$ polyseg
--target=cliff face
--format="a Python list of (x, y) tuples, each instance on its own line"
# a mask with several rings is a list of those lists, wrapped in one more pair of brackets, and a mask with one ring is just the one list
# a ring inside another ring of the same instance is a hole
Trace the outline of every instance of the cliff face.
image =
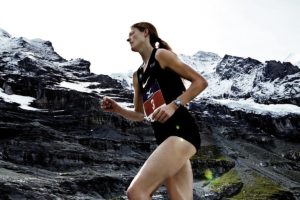
[[(300, 190), (299, 183), (300, 178), (299, 174), (300, 124), (299, 94), (300, 88), (300, 69), (288, 63), (281, 63), (276, 61), (260, 62), (251, 58), (243, 58), (226, 55), (217, 63), (209, 64), (201, 70), (210, 71), (210, 73), (205, 73), (199, 70), (208, 80), (209, 86), (190, 107), (197, 119), (202, 131), (203, 147), (205, 151), (205, 144), (215, 145), (222, 153), (226, 160), (234, 160), (235, 166), (228, 172), (224, 174), (218, 179), (212, 181), (208, 187), (221, 196), (216, 197), (212, 195), (212, 199), (217, 199), (223, 197), (233, 197), (239, 199), (298, 199)], [(220, 186), (220, 183), (227, 184), (234, 186)], [(274, 195), (268, 193), (273, 190), (277, 190)], [(226, 191), (233, 192), (229, 194), (221, 193)], [(207, 66), (214, 70), (206, 70)], [(269, 183), (264, 185), (259, 182)]]
[[(125, 106), (132, 107), (132, 92), (123, 87), (120, 82), (105, 75), (97, 75), (90, 72), (90, 63), (82, 59), (66, 60), (55, 52), (50, 41), (15, 38), (5, 31), (0, 30), (0, 179), (0, 199), (125, 199), (124, 192), (137, 171), (156, 146), (151, 127), (148, 122), (135, 123), (114, 114), (103, 112), (99, 107), (99, 101), (107, 94)], [(221, 87), (226, 82), (232, 84), (227, 89), (217, 92), (210, 89), (190, 105), (190, 110), (197, 120), (202, 136), (202, 150), (192, 158), (194, 173), (194, 199), (218, 199), (235, 196), (244, 195), (250, 200), (255, 194), (264, 199), (299, 199), (300, 172), (299, 163), (300, 115), (295, 108), (293, 112), (282, 111), (270, 112), (247, 109), (245, 102), (240, 101), (240, 107), (236, 106), (237, 101), (249, 97), (255, 102), (273, 104), (288, 103), (299, 108), (299, 69), (291, 65), (271, 61), (265, 65), (255, 60), (226, 56), (222, 59), (214, 54), (199, 52), (194, 58), (213, 65), (205, 74), (211, 84), (217, 83)], [(166, 199), (166, 193), (162, 187), (153, 199)], [(271, 84), (274, 88), (272, 93), (268, 92), (268, 88), (264, 83)], [(251, 81), (247, 82), (244, 78), (252, 76)], [(259, 186), (267, 190), (258, 190)]]
[[(2, 34), (0, 54), (0, 67), (1, 71), (0, 82), (0, 108), (1, 112), (0, 119), (0, 195), (1, 199), (58, 199), (79, 199), (84, 197), (91, 199), (105, 199), (124, 194), (124, 192), (135, 172), (149, 153), (154, 144), (149, 124), (129, 122), (115, 115), (103, 112), (99, 107), (99, 102), (104, 95), (108, 95), (125, 104), (132, 101), (132, 93), (122, 87), (119, 82), (107, 76), (90, 73), (89, 67), (90, 63), (82, 59), (71, 60), (67, 61), (59, 56), (54, 50), (50, 42), (39, 40), (28, 40), (24, 38), (13, 38), (6, 34)], [(144, 132), (141, 137), (140, 132)]]

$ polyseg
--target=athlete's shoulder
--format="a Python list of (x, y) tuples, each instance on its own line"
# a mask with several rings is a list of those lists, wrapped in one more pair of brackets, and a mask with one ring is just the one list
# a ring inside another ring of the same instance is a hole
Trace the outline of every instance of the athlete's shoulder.
[(157, 50), (155, 57), (156, 59), (160, 59), (173, 58), (177, 57), (177, 55), (173, 52), (169, 50), (160, 48), (158, 49)]
[(173, 55), (175, 54), (171, 51), (166, 49), (160, 48), (159, 47), (156, 51), (156, 56), (164, 56)]
[(165, 49), (163, 49), (159, 48), (158, 50), (157, 48), (157, 52), (155, 56), (155, 57), (160, 64), (161, 64), (162, 68), (164, 68), (169, 65), (172, 60), (177, 59), (177, 55), (173, 52), (169, 50)]
[(133, 77), (137, 76), (138, 72), (138, 70), (137, 70), (135, 71), (134, 71), (132, 75)]
[(138, 80), (139, 70), (137, 70), (133, 72), (132, 77), (134, 81), (137, 80)]

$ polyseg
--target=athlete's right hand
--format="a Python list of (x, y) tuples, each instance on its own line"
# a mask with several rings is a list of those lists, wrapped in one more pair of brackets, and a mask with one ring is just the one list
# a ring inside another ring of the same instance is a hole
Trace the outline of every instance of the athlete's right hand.
[(106, 111), (113, 112), (117, 112), (117, 111), (120, 107), (117, 103), (117, 102), (110, 98), (106, 96), (105, 96), (101, 102), (100, 103), (102, 109)]

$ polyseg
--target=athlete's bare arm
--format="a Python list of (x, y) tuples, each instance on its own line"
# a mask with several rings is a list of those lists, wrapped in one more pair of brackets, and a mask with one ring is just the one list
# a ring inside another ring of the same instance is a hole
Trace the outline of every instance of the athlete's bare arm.
[[(168, 68), (177, 73), (181, 77), (192, 82), (188, 89), (177, 98), (181, 101), (183, 105), (187, 104), (206, 88), (208, 84), (204, 77), (203, 77), (197, 72), (189, 66), (181, 61), (174, 53), (168, 50), (164, 49), (158, 49), (155, 57), (158, 61), (162, 69)], [(173, 114), (178, 107), (172, 102), (167, 105), (156, 110), (153, 114), (152, 119), (159, 122), (163, 123), (167, 121)]]
[(168, 68), (175, 72), (180, 76), (185, 79), (191, 82), (191, 84), (187, 90), (181, 95), (178, 97), (184, 105), (188, 103), (198, 95), (206, 88), (208, 84), (205, 78), (202, 76), (196, 71), (188, 65), (181, 61), (177, 56), (177, 55), (170, 51), (165, 49), (160, 49), (157, 51), (156, 58), (160, 64), (163, 69)]
[(104, 97), (102, 102), (101, 103), (101, 107), (106, 111), (113, 112), (117, 113), (126, 118), (133, 121), (143, 121), (144, 119), (144, 114), (142, 102), (142, 98), (139, 88), (137, 77), (137, 73), (136, 71), (133, 75), (134, 96), (133, 102), (134, 104), (134, 111), (121, 107), (117, 102), (112, 99), (108, 97)]

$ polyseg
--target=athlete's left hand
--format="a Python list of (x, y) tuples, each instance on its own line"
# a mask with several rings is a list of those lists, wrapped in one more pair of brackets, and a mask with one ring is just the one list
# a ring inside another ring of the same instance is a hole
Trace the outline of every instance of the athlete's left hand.
[(152, 116), (152, 120), (155, 121), (157, 121), (161, 123), (165, 123), (175, 112), (177, 110), (177, 106), (173, 103), (170, 103), (170, 104), (162, 106), (162, 107), (156, 109), (153, 114)]

